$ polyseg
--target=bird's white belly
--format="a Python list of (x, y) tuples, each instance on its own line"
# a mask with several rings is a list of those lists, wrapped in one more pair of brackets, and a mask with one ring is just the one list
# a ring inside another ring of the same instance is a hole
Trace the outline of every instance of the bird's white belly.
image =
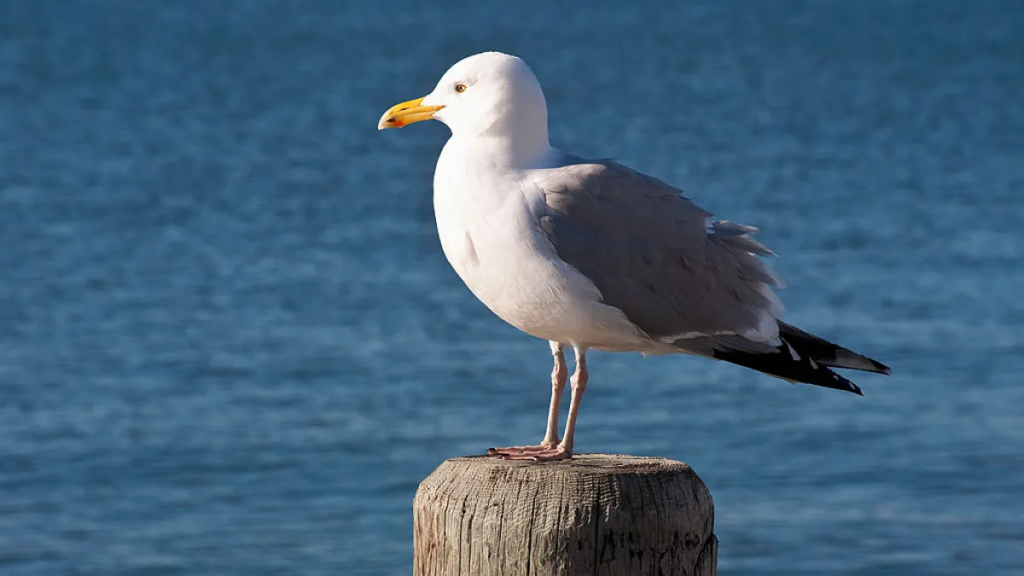
[(589, 279), (558, 258), (549, 242), (540, 231), (522, 195), (513, 193), (492, 206), (473, 205), (471, 200), (456, 198), (443, 189), (435, 189), (435, 210), (441, 244), (448, 261), (476, 297), (503, 320), (525, 332), (539, 338), (609, 350), (646, 350), (650, 344), (619, 310), (602, 304), (600, 293)]

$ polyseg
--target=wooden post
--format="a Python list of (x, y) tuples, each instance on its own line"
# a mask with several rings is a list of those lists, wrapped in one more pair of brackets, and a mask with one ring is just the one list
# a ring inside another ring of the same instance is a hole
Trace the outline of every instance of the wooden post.
[(567, 461), (543, 463), (500, 460), (492, 457), (454, 458), (443, 463), (419, 486), (414, 503), (414, 576), (571, 576), (582, 575), (621, 576), (708, 576), (716, 573), (717, 540), (713, 532), (713, 501), (705, 485), (687, 464), (671, 460), (630, 456), (586, 454)]

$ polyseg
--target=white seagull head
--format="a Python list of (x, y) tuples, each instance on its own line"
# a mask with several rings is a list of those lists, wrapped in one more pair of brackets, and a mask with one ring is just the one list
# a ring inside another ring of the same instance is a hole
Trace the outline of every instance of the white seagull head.
[(445, 123), (456, 137), (518, 136), (532, 140), (542, 138), (547, 141), (547, 106), (542, 90), (535, 76), (525, 62), (517, 57), (497, 52), (486, 52), (468, 57), (456, 63), (443, 75), (433, 91), (424, 97), (401, 103), (387, 110), (378, 123), (378, 129), (398, 128), (424, 120), (435, 119)]

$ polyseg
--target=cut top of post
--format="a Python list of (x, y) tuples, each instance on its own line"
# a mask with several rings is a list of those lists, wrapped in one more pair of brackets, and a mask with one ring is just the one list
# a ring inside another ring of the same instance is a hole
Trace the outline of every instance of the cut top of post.
[(448, 460), (420, 485), (414, 505), (416, 552), (415, 574), (479, 575), (496, 574), (570, 575), (713, 574), (717, 542), (713, 534), (713, 502), (705, 485), (687, 464), (667, 459), (616, 455), (584, 454), (565, 461), (549, 462), (508, 461), (492, 457), (465, 457)]

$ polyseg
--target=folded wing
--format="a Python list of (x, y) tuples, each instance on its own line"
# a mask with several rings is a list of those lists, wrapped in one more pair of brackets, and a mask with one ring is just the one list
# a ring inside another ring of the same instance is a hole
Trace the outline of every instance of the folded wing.
[(716, 221), (674, 187), (611, 161), (584, 161), (570, 158), (563, 166), (535, 171), (532, 182), (543, 191), (546, 207), (538, 217), (540, 227), (561, 258), (591, 280), (603, 296), (604, 303), (620, 309), (629, 320), (652, 339), (687, 352), (735, 363), (784, 379), (861, 393), (857, 386), (830, 370), (829, 366), (888, 373), (885, 366), (781, 322), (784, 308), (772, 289), (783, 283), (759, 258), (773, 253), (753, 238), (756, 228), (725, 221)]

